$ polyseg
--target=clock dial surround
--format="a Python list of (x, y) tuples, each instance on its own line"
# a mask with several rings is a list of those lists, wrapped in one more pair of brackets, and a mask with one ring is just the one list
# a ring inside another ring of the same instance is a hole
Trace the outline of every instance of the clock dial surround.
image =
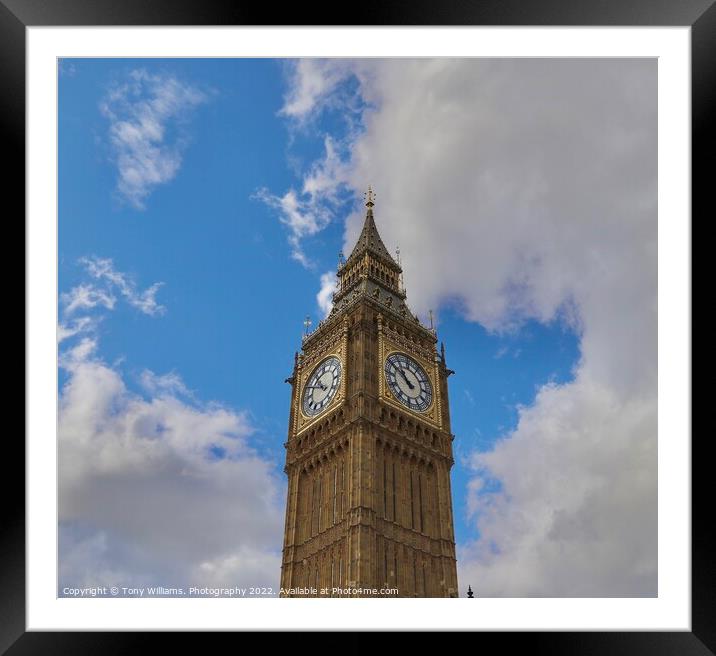
[(313, 417), (321, 413), (328, 407), (335, 397), (340, 385), (342, 372), (341, 362), (337, 357), (332, 356), (322, 361), (312, 372), (304, 388), (302, 402), (302, 410), (305, 416)]
[(416, 412), (424, 412), (432, 405), (433, 391), (429, 376), (421, 365), (411, 357), (403, 353), (393, 353), (386, 358), (384, 369), (386, 383), (395, 398), (403, 405)]

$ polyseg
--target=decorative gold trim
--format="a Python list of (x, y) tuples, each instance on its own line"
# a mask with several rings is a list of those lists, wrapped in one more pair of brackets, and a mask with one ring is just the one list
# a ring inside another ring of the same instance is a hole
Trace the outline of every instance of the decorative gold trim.
[[(298, 405), (301, 416), (305, 421), (312, 421), (323, 415), (331, 409), (339, 398), (344, 396), (345, 365), (338, 352), (325, 354), (310, 370), (306, 368), (307, 374), (302, 375), (299, 391)], [(305, 386), (315, 371), (324, 363), (332, 358), (337, 359), (341, 367), (341, 381), (339, 387), (330, 403), (323, 409), (319, 412), (313, 415), (308, 415), (303, 412), (303, 398), (305, 390)]]
[(300, 390), (302, 386), (303, 359), (303, 355), (299, 353), (297, 360), (297, 364), (294, 383), (295, 387), (293, 402), (294, 405), (292, 433), (290, 437), (297, 435), (298, 431), (298, 425), (300, 402)]
[[(384, 385), (391, 398), (396, 400), (401, 406), (418, 414), (427, 414), (436, 406), (437, 400), (437, 388), (434, 383), (434, 378), (430, 373), (431, 367), (426, 365), (413, 355), (402, 350), (398, 350), (394, 349), (383, 354), (381, 371), (384, 381)], [(431, 386), (431, 404), (423, 410), (415, 410), (397, 400), (389, 385), (385, 386), (385, 364), (388, 358), (394, 354), (403, 355), (415, 361), (423, 370)]]
[[(311, 335), (315, 338), (308, 347), (304, 343), (304, 351), (299, 356), (297, 372), (295, 377), (297, 391), (294, 401), (294, 418), (291, 437), (296, 437), (317, 422), (322, 421), (328, 413), (333, 412), (344, 403), (347, 395), (347, 372), (348, 332), (349, 324), (346, 316), (342, 322), (331, 327), (330, 331), (320, 335)], [(305, 383), (317, 366), (329, 357), (337, 357), (341, 363), (342, 371), (342, 379), (337, 393), (329, 405), (319, 414), (311, 416), (304, 415), (302, 408), (302, 399)]]
[(436, 351), (433, 361), (433, 371), (434, 379), (437, 384), (437, 389), (441, 392), (436, 395), (436, 400), (437, 422), (441, 429), (443, 428), (442, 411), (442, 389), (439, 371), (437, 353)]
[[(377, 313), (378, 335), (378, 358), (379, 372), (382, 374), (383, 370), (384, 356), (383, 358), (384, 350), (384, 338), (383, 317), (382, 313)], [(385, 386), (384, 375), (380, 375), (378, 376), (379, 386), (379, 398), (382, 399), (386, 398), (385, 391)]]
[[(430, 363), (423, 355), (407, 349), (401, 344), (397, 344), (389, 338), (385, 336), (382, 316), (379, 313), (378, 318), (379, 350), (379, 398), (386, 403), (402, 411), (407, 411), (439, 429), (442, 430), (441, 406), (438, 369), (435, 362)], [(421, 365), (429, 378), (433, 389), (433, 397), (431, 405), (425, 411), (417, 411), (412, 409), (395, 399), (386, 382), (384, 368), (387, 357), (394, 353), (406, 354)]]
[(347, 365), (348, 343), (349, 323), (347, 317), (344, 317), (342, 324), (341, 337), (341, 342), (342, 346), (339, 350), (343, 356), (341, 360), (342, 366), (342, 371), (344, 374), (341, 381), (341, 396), (344, 400), (347, 396)]

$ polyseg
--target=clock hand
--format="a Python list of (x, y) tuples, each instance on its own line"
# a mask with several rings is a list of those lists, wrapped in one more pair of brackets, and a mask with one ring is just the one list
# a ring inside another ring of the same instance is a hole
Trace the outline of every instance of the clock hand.
[(414, 385), (409, 381), (403, 369), (399, 369), (399, 370), (406, 383), (407, 383), (410, 389), (414, 389)]

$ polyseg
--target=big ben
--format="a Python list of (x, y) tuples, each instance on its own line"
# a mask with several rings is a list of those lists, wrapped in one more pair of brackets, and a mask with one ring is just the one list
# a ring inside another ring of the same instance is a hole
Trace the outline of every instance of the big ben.
[(292, 387), (285, 469), (288, 485), (281, 577), (281, 596), (392, 597), (457, 597), (457, 578), (450, 477), (453, 460), (447, 380), (452, 371), (446, 366), (444, 346), (438, 352), (436, 331), (423, 325), (407, 306), (400, 262), (389, 253), (377, 230), (374, 215), (374, 195), (368, 190), (364, 225), (350, 257), (339, 262), (332, 312), (304, 339), (289, 381)]

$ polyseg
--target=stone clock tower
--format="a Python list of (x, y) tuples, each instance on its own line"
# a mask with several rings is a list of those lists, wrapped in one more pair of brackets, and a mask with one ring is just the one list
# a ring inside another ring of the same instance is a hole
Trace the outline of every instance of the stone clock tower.
[[(303, 339), (302, 352), (296, 356), (291, 382), (292, 389), (285, 470), (289, 478), (281, 577), (281, 596), (308, 596), (451, 597), (458, 596), (450, 478), (453, 463), (447, 379), (452, 371), (446, 367), (444, 348), (437, 352), (435, 331), (424, 327), (407, 307), (400, 264), (391, 256), (379, 236), (373, 216), (373, 193), (368, 189), (364, 227), (350, 258), (340, 263), (332, 313)], [(398, 593), (380, 594), (385, 588), (397, 589)]]

